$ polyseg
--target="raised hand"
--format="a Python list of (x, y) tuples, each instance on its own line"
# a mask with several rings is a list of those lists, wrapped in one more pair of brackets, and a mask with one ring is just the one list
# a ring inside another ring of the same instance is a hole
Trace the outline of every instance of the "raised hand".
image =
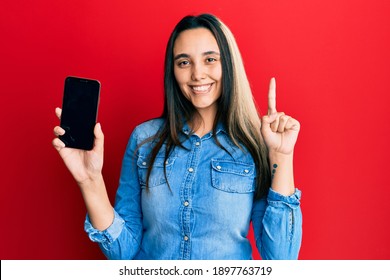
[[(54, 133), (57, 137), (52, 142), (54, 148), (58, 151), (64, 162), (67, 167), (79, 185), (87, 181), (93, 180), (99, 178), (101, 174), (103, 163), (103, 158), (104, 136), (99, 123), (94, 127), (95, 140), (93, 149), (89, 151), (65, 147), (65, 144), (57, 136), (62, 135), (66, 132), (59, 126), (54, 127)], [(60, 119), (62, 111), (60, 108), (56, 108), (56, 115)]]
[(289, 116), (282, 112), (277, 112), (276, 107), (276, 85), (275, 78), (272, 78), (270, 82), (269, 88), (268, 99), (268, 115), (262, 116), (262, 123), (261, 132), (263, 136), (265, 142), (269, 150), (269, 153), (278, 153), (286, 155), (292, 155), (294, 148), (298, 135), (300, 128), (300, 123), (295, 119)]

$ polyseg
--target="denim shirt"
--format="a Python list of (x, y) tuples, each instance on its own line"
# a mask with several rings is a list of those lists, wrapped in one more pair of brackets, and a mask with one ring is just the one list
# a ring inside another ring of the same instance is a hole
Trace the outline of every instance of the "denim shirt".
[[(183, 145), (186, 149), (175, 147), (168, 159), (164, 160), (164, 145), (158, 153), (150, 176), (149, 189), (145, 188), (149, 156), (153, 143), (147, 143), (136, 149), (142, 141), (156, 133), (164, 122), (160, 119), (155, 119), (137, 126), (131, 136), (125, 154), (114, 209), (114, 220), (111, 226), (104, 231), (100, 231), (93, 228), (87, 215), (85, 229), (92, 241), (98, 242), (104, 254), (110, 259), (177, 259), (181, 260), (198, 259), (239, 259), (243, 260), (252, 258), (252, 250), (247, 234), (252, 223), (257, 247), (263, 259), (297, 259), (301, 243), (302, 231), (302, 216), (300, 208), (300, 192), (297, 188), (294, 194), (287, 197), (270, 190), (267, 197), (254, 201), (256, 171), (253, 159), (249, 153), (233, 144), (222, 126), (217, 127), (216, 135), (220, 143), (226, 150), (217, 145), (211, 132), (201, 137), (191, 134), (188, 125), (183, 128)], [(166, 178), (164, 174), (164, 165), (166, 169)]]

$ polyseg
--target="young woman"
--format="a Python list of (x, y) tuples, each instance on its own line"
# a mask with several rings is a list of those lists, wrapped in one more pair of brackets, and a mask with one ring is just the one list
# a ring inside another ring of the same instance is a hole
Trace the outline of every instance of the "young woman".
[[(52, 142), (80, 187), (88, 212), (85, 229), (91, 239), (99, 244), (105, 255), (110, 259), (252, 259), (252, 250), (247, 235), (251, 221), (254, 228), (257, 247), (263, 259), (297, 259), (300, 247), (302, 234), (302, 217), (300, 207), (300, 191), (294, 187), (293, 168), (293, 152), (300, 126), (298, 121), (276, 110), (275, 80), (271, 79), (268, 97), (268, 115), (260, 118), (256, 109), (238, 48), (233, 36), (227, 27), (213, 15), (185, 16), (174, 29), (168, 42), (165, 61), (165, 91), (164, 110), (161, 117), (141, 124), (135, 128), (130, 138), (124, 157), (119, 186), (114, 207), (110, 204), (102, 174), (104, 137), (99, 123), (95, 127), (95, 143), (92, 152), (68, 148), (57, 137)], [(58, 126), (53, 129), (56, 136), (64, 134), (64, 130)], [(59, 118), (62, 109), (56, 108), (56, 113)]]

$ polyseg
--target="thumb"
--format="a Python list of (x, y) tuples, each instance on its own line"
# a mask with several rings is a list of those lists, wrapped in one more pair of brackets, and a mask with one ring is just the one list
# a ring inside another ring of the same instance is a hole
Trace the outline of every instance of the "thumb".
[(272, 114), (270, 115), (264, 115), (261, 119), (261, 131), (264, 133), (268, 133), (272, 132), (271, 127), (271, 123), (272, 123), (276, 120), (277, 116), (277, 114)]
[(94, 130), (95, 140), (94, 145), (94, 149), (101, 150), (103, 150), (104, 144), (104, 135), (101, 128), (101, 124), (99, 123), (98, 122), (95, 126)]

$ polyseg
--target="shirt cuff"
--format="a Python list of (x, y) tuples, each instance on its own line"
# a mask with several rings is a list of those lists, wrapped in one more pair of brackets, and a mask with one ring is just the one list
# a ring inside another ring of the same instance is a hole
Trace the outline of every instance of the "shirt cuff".
[(84, 224), (84, 229), (87, 233), (90, 239), (94, 242), (102, 243), (106, 243), (110, 244), (116, 240), (122, 231), (125, 222), (124, 221), (114, 209), (114, 219), (112, 224), (106, 229), (102, 231), (95, 229), (92, 225), (89, 218), (88, 213)]
[(285, 196), (277, 192), (276, 192), (270, 188), (269, 191), (268, 195), (267, 200), (270, 205), (276, 206), (280, 206), (284, 205), (292, 209), (298, 208), (300, 206), (301, 192), (299, 189), (295, 188), (295, 192), (291, 195), (289, 196)]

